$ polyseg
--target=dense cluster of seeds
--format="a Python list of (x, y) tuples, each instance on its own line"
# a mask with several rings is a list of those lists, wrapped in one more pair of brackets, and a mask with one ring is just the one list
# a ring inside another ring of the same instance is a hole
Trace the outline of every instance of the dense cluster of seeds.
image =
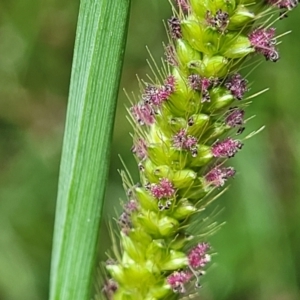
[(240, 0), (215, 1), (211, 0), (177, 0), (175, 4), (179, 10), (168, 20), (170, 44), (165, 47), (167, 66), (163, 79), (159, 80), (158, 76), (150, 83), (145, 83), (139, 102), (134, 104), (129, 111), (135, 126), (134, 144), (132, 151), (137, 158), (140, 172), (140, 184), (128, 187), (128, 200), (118, 221), (120, 228), (120, 251), (116, 261), (109, 260), (106, 266), (110, 277), (103, 290), (109, 299), (126, 300), (178, 299), (182, 295), (190, 292), (192, 288), (199, 287), (199, 277), (204, 274), (204, 269), (211, 259), (211, 248), (208, 243), (189, 231), (190, 224), (200, 217), (206, 205), (207, 195), (221, 188), (235, 173), (234, 167), (224, 167), (224, 162), (235, 155), (244, 145), (236, 136), (243, 132), (245, 124), (244, 116), (246, 107), (245, 94), (248, 90), (248, 81), (238, 72), (248, 60), (261, 55), (267, 60), (274, 62), (279, 59), (274, 28), (265, 24), (266, 16), (273, 10), (280, 9), (280, 18), (297, 5), (297, 0), (264, 1)]

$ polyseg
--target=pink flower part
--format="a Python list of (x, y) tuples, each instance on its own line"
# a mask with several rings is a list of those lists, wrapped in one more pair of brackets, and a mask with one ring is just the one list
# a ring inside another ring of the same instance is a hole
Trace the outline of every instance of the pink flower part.
[(189, 5), (187, 0), (176, 0), (177, 4), (182, 10), (187, 12), (190, 8), (190, 5)]
[(170, 75), (170, 77), (169, 75), (165, 81), (165, 84), (160, 88), (159, 93), (162, 102), (168, 99), (170, 95), (174, 92), (175, 88), (175, 80), (174, 76)]
[[(124, 211), (120, 216), (118, 220), (119, 225), (121, 226), (122, 230), (125, 229), (125, 231), (130, 230), (130, 229), (132, 226), (130, 215), (128, 212)], [(125, 233), (124, 230), (123, 232)]]
[(160, 94), (160, 89), (157, 87), (153, 85), (148, 84), (146, 87), (142, 96), (143, 101), (147, 104), (157, 105), (157, 106), (161, 104), (162, 100)]
[(128, 235), (132, 227), (132, 223), (131, 218), (132, 213), (138, 210), (138, 205), (136, 201), (135, 200), (131, 200), (128, 202), (123, 206), (124, 210), (120, 216), (118, 220), (119, 226), (120, 224), (121, 229), (124, 234)]
[(229, 15), (227, 12), (223, 12), (220, 8), (216, 13), (216, 15), (214, 15), (210, 12), (212, 11), (207, 11), (206, 16), (206, 21), (208, 25), (216, 29), (221, 32), (224, 32), (226, 29), (229, 23)]
[(211, 79), (203, 77), (201, 80), (201, 89), (202, 91), (206, 90), (212, 85), (213, 81)]
[(147, 104), (156, 106), (160, 106), (161, 105), (163, 101), (167, 100), (171, 94), (172, 93), (174, 92), (175, 86), (175, 77), (170, 75), (165, 81), (165, 84), (160, 87), (157, 87), (153, 85), (148, 84), (143, 93), (142, 98), (145, 104)]
[(220, 168), (216, 167), (209, 171), (205, 176), (206, 181), (210, 184), (214, 185), (216, 187), (220, 187), (224, 185), (227, 179), (234, 176), (235, 175), (235, 171), (234, 168), (230, 167)]
[(284, 9), (291, 10), (295, 8), (298, 4), (298, 0), (270, 0), (267, 2), (271, 5), (278, 7), (280, 9)]
[(196, 157), (198, 153), (197, 144), (197, 140), (198, 142), (197, 138), (194, 137), (190, 135), (187, 136), (187, 142), (186, 140), (185, 146), (190, 150), (192, 157)]
[(201, 85), (201, 79), (200, 75), (196, 74), (193, 74), (189, 76), (188, 79), (190, 87), (194, 90), (198, 90), (200, 91), (202, 90)]
[(197, 74), (193, 74), (188, 77), (188, 79), (189, 83), (192, 89), (202, 91), (202, 92), (208, 90), (209, 87), (211, 87), (213, 80), (209, 78), (201, 77)]
[(201, 102), (209, 102), (210, 100), (210, 96), (208, 90), (212, 85), (214, 82), (214, 80), (207, 78), (203, 77), (199, 77), (201, 76), (197, 74), (193, 74), (188, 77), (188, 79), (189, 83), (192, 89), (201, 91), (202, 95), (202, 99)]
[(130, 214), (138, 210), (138, 205), (136, 200), (131, 199), (131, 200), (128, 201), (124, 206), (124, 210), (128, 213)]
[(178, 133), (173, 136), (173, 146), (179, 149), (185, 149), (185, 145), (187, 138), (187, 134), (186, 129), (181, 129)]
[(244, 117), (245, 111), (236, 107), (232, 108), (230, 108), (227, 116), (225, 120), (225, 123), (229, 126), (233, 128), (236, 127), (240, 126), (244, 124)]
[(147, 103), (143, 104), (137, 103), (139, 104), (134, 105), (130, 110), (133, 116), (140, 125), (150, 125), (154, 123), (155, 121), (155, 113), (152, 107), (148, 104)]
[(173, 136), (173, 145), (175, 148), (188, 150), (191, 151), (193, 157), (197, 156), (197, 138), (191, 135), (187, 135), (187, 133), (185, 129), (181, 129), (178, 133)]
[(168, 23), (170, 31), (171, 37), (175, 39), (178, 39), (182, 37), (181, 26), (180, 21), (177, 17), (173, 16), (172, 18), (168, 20)]
[(197, 138), (193, 137), (195, 136), (188, 135), (185, 143), (185, 147), (190, 150), (192, 150), (197, 144)]
[(132, 151), (139, 159), (144, 160), (147, 156), (147, 145), (144, 139), (140, 138), (139, 138), (135, 144), (131, 149)]
[(207, 252), (210, 248), (210, 245), (207, 243), (199, 243), (197, 246), (192, 249), (191, 250), (188, 255), (188, 259), (189, 263), (190, 266), (195, 269), (202, 268), (209, 262), (210, 262), (211, 258), (209, 254), (207, 254)]
[(254, 48), (257, 53), (260, 53), (265, 56), (266, 60), (269, 60), (275, 62), (279, 59), (279, 54), (275, 48), (276, 43), (275, 34), (275, 28), (270, 28), (266, 29), (262, 28), (256, 28), (248, 35), (251, 44)]
[(113, 295), (114, 295), (118, 288), (118, 284), (112, 279), (108, 279), (110, 280), (107, 280), (102, 290), (106, 295), (109, 300), (111, 300), (113, 299)]
[(247, 80), (244, 79), (240, 74), (236, 73), (229, 78), (225, 84), (225, 86), (237, 100), (241, 100), (244, 94), (244, 93), (248, 91), (247, 84)]
[(235, 168), (229, 167), (225, 168), (223, 168), (223, 172), (226, 178), (227, 179), (234, 176), (236, 172), (234, 169)]
[(166, 178), (162, 178), (158, 184), (151, 184), (150, 189), (151, 192), (154, 197), (160, 200), (160, 199), (165, 198), (170, 198), (175, 194), (175, 190), (171, 182)]
[(178, 63), (176, 51), (175, 47), (172, 45), (167, 45), (165, 48), (165, 54), (167, 63), (168, 63), (172, 66), (178, 66)]
[(165, 86), (167, 86), (170, 91), (173, 92), (174, 92), (175, 88), (175, 83), (176, 81), (174, 76), (173, 75), (169, 75), (166, 79), (165, 82)]
[(241, 149), (243, 145), (240, 141), (232, 139), (233, 138), (228, 138), (224, 140), (216, 143), (212, 146), (212, 152), (214, 157), (228, 157), (228, 158), (232, 157)]
[(167, 277), (167, 281), (175, 293), (179, 293), (181, 294), (185, 293), (186, 290), (185, 289), (184, 284), (188, 283), (192, 276), (192, 273), (187, 271), (176, 271)]

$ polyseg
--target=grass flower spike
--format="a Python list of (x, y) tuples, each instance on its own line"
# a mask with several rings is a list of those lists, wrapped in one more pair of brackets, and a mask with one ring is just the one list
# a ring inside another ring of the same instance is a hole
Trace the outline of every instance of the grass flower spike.
[(165, 46), (166, 63), (160, 70), (153, 61), (154, 77), (148, 82), (140, 81), (141, 91), (138, 101), (132, 101), (132, 107), (128, 110), (134, 130), (134, 134), (132, 151), (136, 157), (140, 173), (140, 183), (132, 183), (129, 173), (121, 172), (128, 199), (118, 220), (120, 245), (114, 247), (114, 253), (106, 263), (107, 279), (103, 291), (108, 299), (123, 300), (141, 300), (178, 299), (197, 292), (196, 288), (201, 285), (200, 279), (212, 259), (213, 250), (206, 238), (216, 229), (203, 223), (204, 210), (208, 204), (212, 202), (236, 172), (230, 165), (230, 159), (239, 153), (243, 146), (243, 139), (240, 135), (246, 127), (245, 112), (249, 103), (245, 95), (249, 90), (249, 85), (244, 73), (245, 69), (257, 64), (259, 59), (275, 62), (279, 59), (278, 44), (274, 23), (297, 5), (297, 1), (235, 0), (177, 0), (172, 5), (174, 15), (167, 22), (170, 44)]

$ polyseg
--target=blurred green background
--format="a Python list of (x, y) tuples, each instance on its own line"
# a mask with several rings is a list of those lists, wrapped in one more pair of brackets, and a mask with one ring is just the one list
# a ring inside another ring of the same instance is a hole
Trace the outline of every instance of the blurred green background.
[[(0, 300), (47, 300), (51, 249), (59, 164), (65, 117), (75, 31), (79, 1), (37, 0), (0, 0)], [(248, 141), (240, 154), (235, 157), (233, 164), (238, 171), (229, 191), (216, 202), (226, 210), (218, 217), (220, 222), (227, 221), (226, 225), (210, 241), (218, 254), (213, 258), (213, 263), (203, 281), (204, 285), (200, 299), (207, 300), (291, 300), (300, 299), (300, 134), (299, 129), (300, 101), (300, 24), (299, 11), (295, 10), (286, 20), (277, 23), (279, 34), (292, 29), (293, 33), (283, 38), (283, 44), (279, 46), (282, 59), (275, 63), (265, 63), (251, 75), (252, 93), (270, 86), (269, 92), (255, 99), (247, 114), (248, 118), (254, 114), (258, 116), (246, 125), (247, 134), (265, 124), (267, 129)], [(149, 70), (145, 61), (148, 56), (144, 46), (148, 45), (155, 57), (159, 58), (163, 53), (162, 41), (167, 41), (162, 20), (169, 17), (171, 13), (167, 0), (133, 0), (132, 11), (121, 87), (125, 87), (127, 91), (137, 91), (136, 73), (143, 78)], [(125, 197), (117, 170), (122, 167), (117, 154), (122, 156), (137, 181), (137, 174), (135, 161), (130, 151), (131, 146), (130, 127), (125, 117), (126, 98), (121, 90), (119, 99), (111, 158), (111, 167), (105, 215), (107, 221), (114, 213), (114, 207), (118, 207), (119, 199)], [(104, 233), (102, 245), (109, 242)]]

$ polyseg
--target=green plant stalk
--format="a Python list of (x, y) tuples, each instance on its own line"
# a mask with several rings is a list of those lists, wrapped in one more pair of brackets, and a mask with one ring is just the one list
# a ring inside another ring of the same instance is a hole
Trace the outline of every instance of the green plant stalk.
[(129, 15), (130, 0), (82, 0), (80, 4), (73, 63), (66, 123), (60, 171), (55, 223), (51, 270), (50, 295), (50, 300), (79, 300), (90, 299), (91, 285), (94, 272), (99, 227), (108, 172), (109, 162), (109, 156), (116, 103), (125, 47)]

